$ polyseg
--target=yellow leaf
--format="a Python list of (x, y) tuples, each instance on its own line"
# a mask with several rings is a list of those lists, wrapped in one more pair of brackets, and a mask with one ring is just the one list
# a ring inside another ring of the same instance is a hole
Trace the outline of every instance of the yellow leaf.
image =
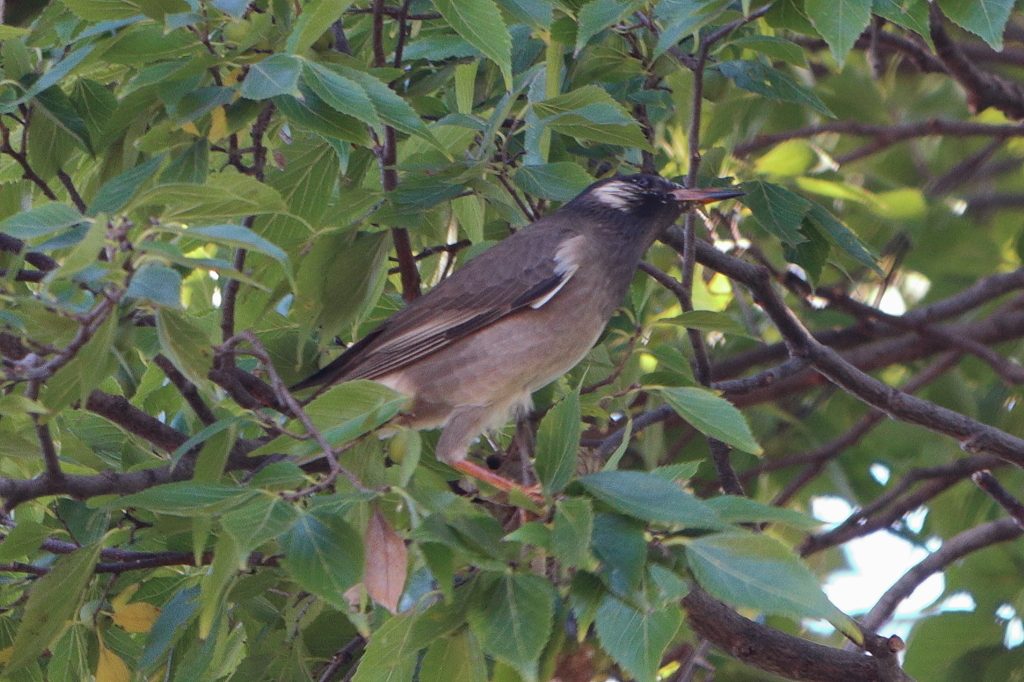
[(196, 136), (200, 136), (201, 134), (200, 132), (193, 122), (190, 121), (181, 126), (182, 130)]
[(148, 633), (161, 612), (159, 608), (145, 602), (137, 602), (117, 607), (112, 615), (114, 623), (130, 633)]
[(227, 132), (227, 126), (226, 111), (223, 106), (218, 106), (213, 109), (211, 113), (211, 125), (207, 135), (209, 141), (215, 142), (226, 136)]
[(129, 602), (131, 598), (140, 587), (140, 583), (135, 583), (125, 588), (124, 590), (111, 600), (111, 604), (115, 612), (121, 609)]
[(5, 664), (9, 662), (12, 656), (14, 649), (12, 645), (1, 650), (0, 651), (0, 664)]
[(231, 87), (237, 84), (241, 76), (244, 72), (242, 68), (236, 68), (227, 72), (223, 79), (223, 85), (226, 87)]
[(99, 659), (95, 675), (96, 682), (131, 682), (131, 672), (128, 667), (118, 655), (104, 646), (102, 640), (99, 641)]

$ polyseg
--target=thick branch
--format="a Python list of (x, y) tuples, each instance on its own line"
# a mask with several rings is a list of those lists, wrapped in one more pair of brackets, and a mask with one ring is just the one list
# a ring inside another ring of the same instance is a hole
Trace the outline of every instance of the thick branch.
[[(810, 642), (742, 617), (721, 601), (717, 600), (695, 587), (683, 600), (689, 625), (699, 635), (709, 640), (713, 645), (747, 665), (798, 682), (886, 682), (891, 679), (880, 669), (881, 665), (878, 659), (867, 655), (844, 651)], [(911, 678), (901, 671), (896, 679), (911, 682)]]

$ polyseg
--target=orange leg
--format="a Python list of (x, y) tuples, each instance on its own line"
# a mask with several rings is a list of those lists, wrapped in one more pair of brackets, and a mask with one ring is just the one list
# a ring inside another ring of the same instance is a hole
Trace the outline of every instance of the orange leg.
[(451, 464), (452, 467), (476, 479), (484, 482), (500, 490), (508, 492), (514, 489), (519, 489), (531, 499), (541, 505), (545, 501), (538, 485), (526, 488), (486, 468), (467, 460), (462, 460)]

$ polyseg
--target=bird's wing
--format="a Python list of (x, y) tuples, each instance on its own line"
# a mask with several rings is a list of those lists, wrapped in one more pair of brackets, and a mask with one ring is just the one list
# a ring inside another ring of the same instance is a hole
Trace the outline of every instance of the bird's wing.
[(508, 238), (470, 261), (433, 289), (390, 318), (319, 371), (293, 387), (294, 390), (351, 379), (375, 379), (408, 366), (522, 309), (542, 307), (567, 283), (579, 267), (585, 238), (574, 230), (547, 225), (544, 230), (539, 223)]

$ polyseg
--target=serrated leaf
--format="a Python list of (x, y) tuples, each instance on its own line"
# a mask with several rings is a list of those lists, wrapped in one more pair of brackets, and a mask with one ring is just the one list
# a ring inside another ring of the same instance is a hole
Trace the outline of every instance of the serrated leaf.
[(372, 127), (381, 134), (383, 129), (383, 125), (370, 98), (364, 88), (357, 82), (315, 63), (306, 63), (303, 68), (303, 82), (327, 104), (342, 114), (350, 115)]
[(323, 34), (329, 29), (334, 22), (341, 18), (342, 14), (351, 4), (350, 0), (313, 0), (302, 6), (302, 12), (285, 44), (285, 50), (293, 54), (303, 54)]
[(767, 231), (788, 244), (797, 244), (807, 240), (799, 231), (800, 224), (811, 208), (811, 202), (778, 185), (761, 181), (742, 183), (741, 187), (746, 194), (742, 199), (742, 203), (749, 208), (760, 225)]
[(147, 205), (164, 205), (164, 219), (188, 223), (197, 220), (224, 220), (252, 214), (277, 213), (287, 213), (287, 208), (281, 196), (275, 189), (251, 177), (236, 173), (225, 172), (210, 175), (205, 185), (175, 183), (158, 186), (144, 192), (131, 203), (131, 208)]
[(538, 476), (547, 494), (553, 494), (559, 492), (569, 483), (575, 470), (580, 435), (582, 431), (582, 425), (578, 391), (574, 391), (566, 396), (547, 413), (538, 428), (535, 465)]
[(86, 58), (95, 47), (94, 43), (79, 48), (69, 53), (36, 81), (32, 85), (21, 97), (11, 104), (20, 104), (34, 97), (56, 85)]
[(240, 548), (245, 551), (251, 551), (268, 541), (289, 530), (301, 515), (294, 505), (279, 498), (262, 495), (248, 499), (244, 504), (237, 506), (221, 516), (220, 522), (225, 531), (232, 536)]
[(28, 240), (46, 236), (80, 224), (86, 221), (86, 217), (69, 205), (56, 202), (50, 202), (33, 209), (13, 215), (0, 223), (0, 232), (19, 239)]
[(647, 521), (677, 524), (690, 528), (720, 529), (724, 527), (724, 523), (717, 514), (703, 503), (671, 483), (648, 473), (636, 471), (603, 471), (581, 477), (577, 481), (597, 499), (619, 512)]
[(703, 388), (689, 387), (668, 387), (659, 389), (666, 400), (680, 416), (702, 433), (749, 453), (757, 455), (762, 454), (762, 449), (753, 437), (746, 421), (741, 412), (728, 401)]
[(368, 522), (365, 538), (366, 550), (363, 582), (370, 597), (393, 614), (397, 613), (399, 601), (403, 593), (407, 575), (408, 555), (404, 540), (398, 535), (377, 507)]
[(556, 506), (551, 541), (554, 556), (565, 566), (580, 568), (592, 567), (594, 558), (589, 550), (594, 527), (594, 513), (590, 500), (585, 498), (571, 497), (558, 500)]
[(87, 125), (70, 99), (59, 86), (54, 86), (36, 95), (34, 101), (37, 110), (49, 117), (57, 127), (66, 133), (90, 154), (94, 153), (92, 142)]
[(696, 310), (685, 312), (678, 316), (671, 318), (664, 318), (657, 320), (657, 324), (671, 324), (704, 331), (717, 331), (729, 335), (734, 335), (749, 338), (755, 338), (742, 325), (727, 314), (706, 310)]
[(387, 124), (402, 132), (420, 137), (435, 145), (440, 144), (413, 108), (406, 101), (373, 75), (345, 67), (335, 67), (340, 74), (357, 82), (364, 88), (373, 103), (379, 117)]
[(340, 114), (328, 105), (306, 85), (299, 84), (299, 97), (284, 95), (273, 98), (274, 104), (292, 123), (327, 137), (354, 143), (361, 146), (369, 146), (371, 140), (364, 125), (355, 118)]
[(771, 613), (799, 618), (825, 618), (843, 632), (857, 631), (856, 625), (832, 604), (822, 591), (815, 577), (788, 548), (768, 536), (737, 532), (713, 534), (693, 540), (686, 545), (687, 562), (697, 581), (709, 594), (730, 603)]
[(655, 17), (664, 23), (653, 56), (659, 56), (675, 45), (682, 39), (697, 32), (701, 27), (714, 20), (730, 4), (728, 0), (664, 0), (655, 6)]
[(6, 677), (37, 659), (63, 631), (69, 620), (73, 618), (79, 607), (85, 589), (91, 578), (103, 544), (97, 542), (58, 558), (49, 572), (33, 584), (13, 644), (13, 652), (4, 672)]
[(502, 18), (500, 10), (494, 0), (434, 0), (434, 6), (457, 33), (498, 65), (505, 79), (506, 88), (511, 90), (513, 85), (511, 60), (512, 48), (511, 36)]
[(239, 91), (240, 96), (252, 100), (264, 100), (280, 95), (291, 95), (297, 91), (298, 81), (302, 68), (302, 61), (295, 56), (277, 54), (251, 65)]
[(149, 264), (139, 269), (133, 276), (125, 295), (134, 298), (143, 298), (163, 307), (181, 309), (181, 275), (174, 269), (153, 264)]
[(192, 228), (187, 231), (187, 235), (194, 235), (206, 240), (220, 244), (257, 252), (267, 256), (277, 261), (287, 268), (288, 262), (288, 254), (274, 244), (244, 226), (235, 224), (218, 225)]
[(580, 11), (577, 20), (576, 41), (574, 53), (577, 55), (595, 35), (618, 22), (633, 8), (633, 3), (623, 0), (595, 0), (584, 5)]
[(927, 2), (923, 0), (872, 0), (872, 12), (894, 23), (917, 33), (922, 36), (929, 36), (929, 14)]
[(877, 263), (877, 256), (869, 246), (865, 243), (853, 232), (838, 220), (826, 209), (818, 204), (812, 202), (806, 218), (811, 221), (820, 229), (825, 232), (834, 243), (856, 261), (881, 274), (883, 274)]
[(569, 201), (580, 193), (595, 180), (578, 164), (570, 162), (557, 162), (548, 164), (525, 165), (517, 169), (514, 178), (516, 186), (531, 195), (555, 201)]
[(670, 608), (647, 613), (639, 611), (609, 595), (605, 597), (597, 613), (595, 621), (598, 636), (603, 647), (615, 660), (639, 682), (654, 682), (662, 654), (681, 624), (681, 610)]
[(554, 616), (553, 602), (555, 596), (551, 586), (545, 579), (534, 575), (512, 573), (495, 577), (489, 585), (484, 585), (470, 606), (469, 617), (470, 626), (479, 640), (484, 652), (512, 666), (528, 681), (537, 680), (538, 659), (550, 635)]
[(722, 74), (734, 82), (737, 87), (775, 100), (809, 106), (824, 115), (834, 118), (836, 117), (813, 91), (797, 82), (789, 75), (763, 62), (751, 60), (734, 60), (718, 63), (717, 68)]
[(809, 516), (793, 510), (763, 504), (749, 498), (731, 495), (723, 495), (705, 500), (706, 504), (718, 513), (721, 518), (732, 523), (780, 523), (796, 528), (807, 530), (819, 527), (821, 522)]
[(963, 28), (979, 36), (989, 44), (993, 50), (1002, 51), (1003, 47), (1003, 33), (1014, 5), (1014, 0), (940, 0), (938, 4), (947, 17)]
[(114, 504), (118, 508), (134, 507), (161, 514), (188, 517), (216, 515), (244, 504), (261, 495), (259, 491), (216, 483), (178, 482), (160, 486), (119, 498)]
[(19, 522), (14, 528), (10, 529), (0, 545), (0, 563), (9, 563), (35, 551), (39, 548), (42, 542), (50, 533), (49, 529), (39, 523), (27, 520)]
[(857, 39), (867, 27), (870, 20), (872, 1), (868, 0), (805, 0), (804, 7), (807, 16), (827, 43), (840, 69), (843, 67), (846, 58)]
[(284, 557), (283, 562), (289, 573), (301, 587), (323, 598), (336, 608), (345, 610), (349, 607), (344, 593), (361, 579), (364, 560), (363, 542), (359, 535), (349, 524), (333, 515), (306, 514), (298, 519), (295, 523), (279, 540)]
[(162, 307), (156, 310), (157, 332), (161, 350), (188, 379), (198, 385), (204, 385), (212, 365), (213, 355), (208, 334), (190, 317)]
[(487, 682), (487, 669), (485, 659), (478, 643), (471, 632), (464, 630), (449, 637), (443, 638), (432, 644), (427, 650), (421, 662), (419, 675), (421, 680), (443, 680), (447, 682)]
[(87, 215), (94, 216), (101, 212), (109, 214), (118, 211), (126, 205), (131, 198), (139, 189), (155, 172), (165, 158), (167, 154), (160, 154), (133, 168), (123, 172), (106, 182), (95, 195), (87, 210)]

